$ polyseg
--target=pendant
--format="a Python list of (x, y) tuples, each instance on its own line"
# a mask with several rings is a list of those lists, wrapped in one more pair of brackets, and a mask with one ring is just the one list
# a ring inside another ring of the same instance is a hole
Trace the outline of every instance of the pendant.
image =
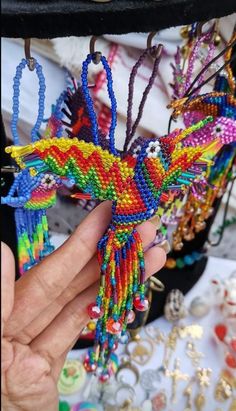
[(81, 362), (75, 359), (67, 359), (65, 362), (59, 377), (58, 384), (58, 388), (59, 394), (64, 395), (68, 395), (73, 394), (79, 391), (83, 386), (85, 382), (86, 378), (86, 373), (84, 368)]
[(160, 383), (161, 379), (160, 375), (160, 371), (158, 370), (146, 369), (141, 375), (140, 379), (140, 383), (144, 391), (148, 392), (153, 391), (157, 389), (157, 383)]
[(146, 364), (150, 359), (153, 353), (154, 348), (152, 343), (151, 340), (147, 339), (144, 339), (136, 341), (131, 341), (127, 344), (126, 348), (126, 352), (130, 357), (133, 361), (142, 366)]
[(167, 399), (166, 395), (164, 391), (162, 391), (160, 392), (152, 398), (152, 410), (155, 411), (161, 411), (165, 409), (167, 405)]

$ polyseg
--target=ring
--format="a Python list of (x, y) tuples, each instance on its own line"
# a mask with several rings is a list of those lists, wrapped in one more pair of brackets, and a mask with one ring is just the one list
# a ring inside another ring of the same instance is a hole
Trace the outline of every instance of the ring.
[(129, 361), (125, 361), (124, 363), (119, 366), (117, 371), (116, 374), (116, 380), (119, 382), (124, 382), (124, 376), (119, 377), (120, 374), (122, 370), (128, 369), (128, 370), (132, 371), (135, 377), (135, 380), (134, 385), (136, 385), (139, 381), (139, 373), (138, 368)]
[(160, 280), (153, 276), (151, 276), (149, 282), (150, 280), (149, 287), (150, 289), (154, 291), (161, 292), (163, 292), (165, 290), (165, 286), (164, 285)]

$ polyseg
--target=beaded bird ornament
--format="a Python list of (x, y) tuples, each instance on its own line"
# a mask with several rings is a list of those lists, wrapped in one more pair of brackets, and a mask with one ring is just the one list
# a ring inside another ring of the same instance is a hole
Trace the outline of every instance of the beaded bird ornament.
[[(16, 177), (12, 186), (7, 196), (1, 198), (2, 204), (6, 204), (15, 208), (15, 218), (17, 235), (19, 267), (20, 274), (22, 274), (27, 270), (53, 251), (54, 248), (50, 242), (46, 212), (48, 208), (53, 206), (56, 202), (56, 192), (62, 183), (60, 177), (52, 173), (46, 167), (37, 168), (37, 172), (33, 172), (33, 168), (28, 167), (23, 169)], [(61, 105), (64, 101), (65, 93), (62, 93), (55, 106), (52, 107), (52, 114), (48, 121), (44, 134), (40, 137), (39, 130), (44, 117), (45, 85), (45, 80), (41, 65), (33, 58), (33, 70), (35, 69), (39, 82), (39, 107), (37, 120), (31, 132), (31, 141), (33, 143), (41, 139), (48, 139), (53, 136), (60, 137), (62, 132), (61, 114)], [(29, 64), (29, 60), (23, 59), (16, 69), (13, 88), (13, 114), (11, 124), (11, 128), (14, 144), (18, 146), (20, 141), (17, 129), (17, 124), (19, 116), (19, 105), (20, 81), (23, 71)], [(35, 155), (28, 158), (29, 163), (36, 164)]]
[[(193, 58), (194, 53), (196, 58), (200, 58), (196, 53), (200, 43), (206, 39), (206, 34), (197, 40), (190, 58), (189, 66), (185, 75), (181, 74), (180, 68), (174, 68), (175, 84), (174, 90), (178, 90), (180, 100), (171, 103), (175, 110), (175, 114), (183, 116), (184, 123), (186, 127), (202, 119), (207, 115), (213, 115), (213, 121), (207, 125), (204, 129), (199, 131), (185, 140), (184, 144), (194, 146), (198, 144), (205, 143), (217, 137), (219, 140), (218, 147), (214, 146), (216, 150), (214, 158), (214, 164), (209, 163), (204, 176), (194, 182), (190, 187), (187, 199), (181, 205), (180, 197), (176, 200), (181, 211), (179, 215), (177, 228), (173, 236), (173, 248), (177, 251), (183, 247), (183, 239), (187, 241), (192, 240), (197, 232), (203, 230), (206, 226), (206, 220), (212, 215), (214, 203), (217, 197), (222, 195), (230, 179), (230, 171), (235, 158), (236, 136), (236, 115), (235, 82), (229, 62), (231, 61), (233, 48), (236, 40), (236, 34), (233, 34), (232, 38), (226, 48), (212, 60), (207, 59), (205, 67), (209, 67), (213, 60), (216, 61), (220, 56), (224, 57), (225, 73), (217, 75), (213, 91), (209, 93), (197, 95), (201, 89), (203, 83), (193, 82), (198, 85), (192, 90), (190, 84), (184, 85), (184, 81), (180, 82), (182, 89), (178, 89), (177, 73), (182, 75), (182, 79), (191, 77)], [(198, 78), (203, 80), (207, 70), (202, 70)], [(185, 94), (190, 94), (190, 97), (185, 97)], [(209, 50), (214, 50), (211, 46)], [(168, 265), (173, 263), (167, 262)]]
[[(111, 103), (111, 122), (105, 148), (103, 145), (92, 100), (90, 95), (87, 77), (89, 64), (93, 61), (95, 55), (89, 54), (83, 64), (81, 79), (82, 90), (90, 121), (91, 141), (87, 142), (83, 138), (55, 137), (45, 138), (23, 147), (11, 146), (6, 149), (31, 181), (35, 181), (35, 187), (41, 186), (46, 172), (56, 180), (50, 188), (50, 194), (63, 178), (73, 181), (80, 191), (89, 195), (94, 199), (112, 201), (112, 218), (109, 227), (98, 243), (97, 254), (101, 272), (99, 289), (96, 302), (88, 307), (89, 317), (98, 319), (95, 336), (95, 344), (84, 361), (87, 371), (94, 371), (99, 367), (101, 380), (105, 381), (109, 376), (108, 367), (109, 359), (120, 337), (125, 337), (127, 324), (134, 320), (133, 308), (139, 311), (148, 310), (148, 301), (145, 295), (145, 271), (144, 254), (141, 239), (135, 227), (156, 214), (160, 201), (175, 184), (191, 184), (191, 179), (201, 172), (205, 165), (204, 158), (208, 156), (212, 143), (193, 147), (184, 145), (184, 140), (214, 120), (210, 115), (185, 130), (175, 130), (171, 135), (149, 140), (139, 139), (139, 150), (129, 150), (121, 156), (115, 147), (116, 111), (116, 102), (113, 90), (111, 70), (105, 57), (101, 55), (100, 60), (107, 74), (107, 88)], [(161, 48), (151, 47), (140, 57), (139, 64), (148, 54), (155, 55), (153, 72), (140, 104), (139, 114), (133, 126), (131, 120), (132, 104), (131, 99), (128, 109), (127, 135), (130, 141), (138, 124), (144, 104), (157, 72)], [(134, 67), (130, 77), (132, 85), (138, 65)], [(131, 86), (131, 96), (134, 91)]]
[[(224, 51), (227, 74), (217, 76), (213, 92), (199, 94), (203, 85), (208, 81), (204, 82), (208, 67), (221, 56), (222, 52), (212, 59), (215, 46), (212, 40), (212, 31), (191, 40), (191, 46), (186, 71), (184, 71), (185, 61), (181, 59), (179, 49), (176, 53), (175, 65), (172, 65), (174, 77), (173, 87), (175, 100), (169, 105), (174, 109), (174, 116), (182, 116), (184, 124), (188, 127), (209, 115), (213, 116), (213, 121), (209, 123), (203, 128), (186, 138), (183, 144), (187, 146), (195, 146), (212, 141), (216, 142), (209, 151), (210, 157), (217, 161), (218, 152), (221, 158), (226, 158), (220, 154), (223, 147), (229, 144), (234, 145), (236, 140), (236, 101), (233, 93), (234, 88), (229, 63), (235, 38), (235, 34)], [(227, 175), (228, 166), (232, 163), (234, 148), (226, 152), (231, 154), (225, 163), (225, 167), (218, 169), (218, 181), (214, 180), (215, 187), (211, 178), (213, 170), (217, 170), (220, 162), (215, 165), (210, 162), (202, 175), (197, 176), (188, 188), (186, 195), (176, 187), (176, 192), (172, 196), (172, 201), (160, 204), (158, 213), (161, 217), (163, 225), (158, 237), (160, 241), (173, 236), (173, 225), (179, 224), (173, 239), (173, 250), (180, 250), (183, 246), (182, 237), (187, 241), (193, 239), (193, 229), (202, 230), (206, 225), (198, 210), (204, 210), (204, 216), (210, 216), (213, 209), (209, 206), (209, 213), (205, 212), (206, 204), (212, 204), (219, 189), (222, 173)], [(196, 78), (192, 81), (193, 68), (196, 61), (201, 60), (201, 46), (205, 47), (207, 42), (207, 54), (201, 62), (204, 67)], [(179, 236), (180, 229), (186, 234)], [(194, 210), (193, 214), (188, 210)], [(229, 79), (231, 79), (229, 88)]]

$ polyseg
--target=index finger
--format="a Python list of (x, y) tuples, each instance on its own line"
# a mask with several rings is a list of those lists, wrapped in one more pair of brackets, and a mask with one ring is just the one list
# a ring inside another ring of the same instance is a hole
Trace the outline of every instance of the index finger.
[(92, 257), (96, 251), (97, 243), (106, 230), (111, 218), (111, 202), (104, 202), (93, 210), (83, 221), (67, 241), (60, 247), (36, 266), (31, 269), (27, 272), (16, 282), (15, 293), (15, 300), (12, 314), (8, 322), (6, 333), (9, 334), (13, 329), (15, 335), (36, 317), (56, 299), (69, 284), (77, 274), (88, 262)]

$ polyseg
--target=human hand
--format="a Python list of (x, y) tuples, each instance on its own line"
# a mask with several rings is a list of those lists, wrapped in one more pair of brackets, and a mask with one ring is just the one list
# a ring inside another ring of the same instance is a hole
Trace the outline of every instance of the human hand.
[[(13, 255), (8, 247), (2, 242), (2, 381), (2, 397), (3, 411), (58, 411), (58, 400), (57, 381), (68, 351), (72, 348), (89, 319), (86, 307), (95, 300), (98, 288), (99, 268), (96, 256), (96, 244), (109, 224), (111, 216), (111, 206), (109, 202), (105, 202), (96, 208), (80, 225), (67, 241), (59, 248), (37, 265), (25, 273), (19, 280), (15, 282), (14, 263)], [(152, 275), (165, 264), (165, 252), (160, 248), (156, 246), (145, 252), (145, 260), (147, 276)], [(142, 239), (144, 248), (153, 242), (156, 231), (154, 225), (149, 222), (145, 222), (137, 228)]]

